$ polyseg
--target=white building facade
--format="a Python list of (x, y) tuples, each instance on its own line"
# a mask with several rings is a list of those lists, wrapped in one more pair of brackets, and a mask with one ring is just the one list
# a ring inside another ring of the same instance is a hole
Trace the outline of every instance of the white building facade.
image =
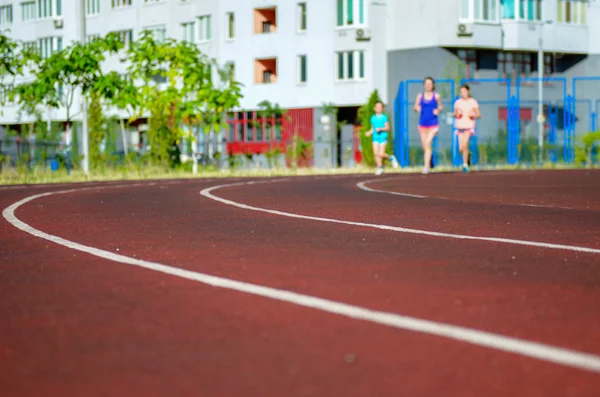
[[(192, 41), (203, 51), (223, 65), (232, 64), (236, 80), (243, 84), (242, 109), (256, 109), (259, 102), (267, 100), (289, 109), (313, 109), (315, 138), (321, 134), (318, 109), (327, 102), (350, 110), (339, 117), (355, 124), (356, 107), (365, 102), (372, 91), (377, 89), (386, 102), (393, 103), (400, 80), (421, 79), (427, 75), (443, 78), (449, 62), (460, 62), (464, 67), (464, 77), (534, 77), (539, 69), (536, 57), (541, 29), (546, 55), (543, 68), (545, 75), (600, 75), (600, 40), (593, 40), (600, 37), (600, 2), (580, 0), (83, 0), (0, 0), (0, 28), (14, 38), (39, 47), (43, 54), (61, 48), (80, 37), (79, 15), (82, 2), (86, 8), (86, 32), (88, 37), (121, 31), (125, 41), (135, 40), (143, 30), (151, 29), (161, 36)], [(8, 106), (0, 117), (3, 124), (17, 123), (17, 111)]]

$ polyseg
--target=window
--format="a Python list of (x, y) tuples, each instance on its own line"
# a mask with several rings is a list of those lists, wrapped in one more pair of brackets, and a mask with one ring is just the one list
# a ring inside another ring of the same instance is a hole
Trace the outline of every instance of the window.
[[(62, 0), (35, 0), (31, 1), (26, 1), (21, 3), (21, 17), (22, 21), (30, 21), (40, 19), (45, 19), (62, 16)], [(10, 16), (12, 20), (12, 6), (8, 6), (11, 8), (10, 12)]]
[(0, 25), (7, 24), (12, 24), (13, 20), (13, 10), (12, 5), (7, 5), (5, 6), (1, 6), (0, 9)]
[(47, 37), (38, 39), (37, 45), (34, 44), (43, 58), (48, 58), (54, 53), (58, 51), (62, 50), (62, 38), (58, 37)]
[(235, 15), (233, 12), (229, 12), (228, 14), (227, 12), (227, 25), (226, 38), (230, 40), (235, 38)]
[(271, 84), (277, 82), (277, 58), (269, 58), (267, 59), (255, 59), (255, 84)]
[(305, 32), (307, 29), (307, 4), (305, 3), (298, 3), (298, 29), (297, 27), (298, 32)]
[(14, 85), (10, 84), (5, 84), (2, 86), (0, 86), (0, 103), (2, 104), (6, 104), (10, 103), (9, 93), (14, 89)]
[(307, 56), (305, 55), (299, 55), (298, 58), (298, 82), (301, 83), (306, 83), (307, 81)]
[(157, 25), (153, 26), (150, 26), (143, 29), (145, 30), (153, 33), (154, 39), (158, 42), (163, 42), (166, 40), (167, 36), (167, 30), (166, 25)]
[(205, 15), (207, 16), (202, 16), (198, 17), (198, 38), (200, 42), (206, 41), (210, 41), (211, 39), (211, 16), (209, 15)]
[(473, 21), (493, 23), (499, 22), (499, 4), (498, 0), (461, 0), (460, 8), (459, 19), (466, 21)]
[(533, 70), (533, 60), (534, 58), (532, 53), (520, 52), (497, 52), (498, 72), (500, 78), (509, 78), (514, 81), (518, 78), (530, 78)]
[(542, 0), (500, 0), (502, 18), (505, 19), (530, 20), (530, 21), (542, 19)]
[(553, 65), (554, 67), (553, 56), (550, 54), (545, 54), (544, 57), (544, 76), (551, 76), (553, 72)]
[(114, 10), (114, 8), (128, 7), (132, 5), (132, 0), (111, 0), (111, 6)]
[(365, 0), (337, 0), (337, 27), (345, 27), (359, 25), (366, 25), (366, 15)]
[(500, 0), (501, 1), (502, 17), (504, 19), (514, 19), (516, 14), (515, 13), (515, 0)]
[(363, 51), (359, 52), (359, 77), (360, 79), (364, 79), (365, 77), (365, 56)]
[(37, 42), (33, 41), (30, 41), (26, 42), (22, 42), (22, 47), (24, 51), (35, 50), (37, 47)]
[(338, 52), (336, 58), (337, 56), (337, 79), (340, 80), (344, 80), (345, 78), (345, 72), (344, 61), (345, 57), (343, 52)]
[(195, 22), (188, 22), (182, 24), (183, 30), (183, 40), (192, 43), (196, 42), (195, 41), (195, 32), (196, 26)]
[(586, 19), (587, 6), (585, 2), (578, 0), (558, 0), (557, 18), (558, 22), (566, 23), (581, 24), (586, 24)]
[(128, 48), (130, 44), (133, 40), (133, 30), (124, 30), (122, 31), (118, 31), (116, 32), (120, 37), (121, 42), (123, 43), (125, 48)]
[(460, 60), (464, 63), (465, 67), (465, 78), (477, 78), (477, 55), (476, 50), (470, 49), (464, 50), (458, 50), (457, 54)]
[(100, 0), (86, 0), (85, 6), (86, 8), (86, 15), (95, 15), (99, 14), (100, 10)]
[(273, 71), (268, 69), (263, 71), (263, 83), (272, 83)]
[(25, 2), (21, 3), (22, 19), (22, 21), (28, 21), (35, 20), (37, 15), (36, 10), (36, 5), (35, 1), (27, 1), (29, 2)]
[(229, 75), (229, 78), (232, 80), (230, 81), (235, 81), (235, 63), (232, 61), (230, 61), (225, 64), (225, 65)]
[(336, 55), (336, 60), (337, 80), (341, 81), (358, 80), (365, 78), (365, 55), (363, 51), (350, 51), (346, 52), (338, 52)]
[(62, 16), (62, 0), (37, 0), (37, 18), (42, 19), (51, 18), (55, 16)]
[(254, 9), (254, 34), (273, 33), (277, 31), (276, 8), (272, 7), (273, 8)]

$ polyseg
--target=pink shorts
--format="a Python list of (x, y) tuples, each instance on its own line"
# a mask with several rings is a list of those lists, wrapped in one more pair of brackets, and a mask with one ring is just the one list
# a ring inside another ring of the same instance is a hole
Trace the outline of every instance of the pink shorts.
[(467, 128), (465, 129), (456, 129), (455, 134), (458, 135), (463, 134), (461, 133), (466, 133), (471, 135), (475, 135), (475, 130), (472, 128)]
[(439, 130), (439, 125), (429, 126), (423, 126), (419, 125), (418, 128), (419, 133), (424, 134), (428, 134), (432, 132), (436, 135)]

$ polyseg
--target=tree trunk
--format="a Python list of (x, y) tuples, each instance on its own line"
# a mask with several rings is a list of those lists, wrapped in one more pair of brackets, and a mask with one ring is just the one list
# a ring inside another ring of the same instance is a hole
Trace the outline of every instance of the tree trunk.
[(126, 137), (125, 126), (124, 120), (121, 117), (120, 122), (120, 124), (122, 139), (124, 154), (127, 158), (128, 152), (128, 141)]
[(29, 127), (29, 157), (28, 166), (30, 167), (35, 155), (35, 151), (33, 142), (35, 124), (34, 123), (30, 123)]
[(197, 150), (198, 141), (196, 137), (196, 134), (193, 134), (194, 138), (192, 141), (192, 149), (193, 169), (193, 173), (195, 176), (198, 172)]
[(72, 126), (70, 121), (67, 121), (65, 129), (65, 165), (67, 169), (67, 172), (70, 176), (71, 170), (71, 158), (72, 150), (71, 146), (73, 141), (72, 132)]

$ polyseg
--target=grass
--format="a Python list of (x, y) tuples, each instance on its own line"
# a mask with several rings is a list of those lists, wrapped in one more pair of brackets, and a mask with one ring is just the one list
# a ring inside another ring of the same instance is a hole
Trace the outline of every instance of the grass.
[[(0, 185), (41, 184), (90, 182), (177, 179), (186, 179), (246, 177), (278, 177), (332, 175), (367, 174), (373, 174), (373, 168), (361, 166), (350, 168), (320, 169), (311, 168), (287, 169), (283, 168), (277, 169), (258, 169), (236, 170), (199, 169), (199, 173), (195, 174), (187, 170), (167, 170), (160, 168), (147, 167), (139, 169), (134, 167), (128, 168), (109, 169), (101, 171), (94, 171), (87, 175), (79, 170), (75, 170), (69, 175), (63, 170), (53, 172), (47, 169), (34, 169), (29, 171), (24, 169), (12, 170), (0, 172)], [(521, 164), (517, 165), (487, 166), (478, 166), (472, 168), (476, 171), (518, 170), (539, 169), (573, 169), (584, 168), (572, 165), (547, 163), (541, 166)], [(407, 167), (395, 170), (390, 168), (386, 170), (386, 174), (404, 174), (420, 172), (422, 167)], [(439, 172), (457, 171), (455, 167), (443, 166), (437, 166), (434, 171)]]

